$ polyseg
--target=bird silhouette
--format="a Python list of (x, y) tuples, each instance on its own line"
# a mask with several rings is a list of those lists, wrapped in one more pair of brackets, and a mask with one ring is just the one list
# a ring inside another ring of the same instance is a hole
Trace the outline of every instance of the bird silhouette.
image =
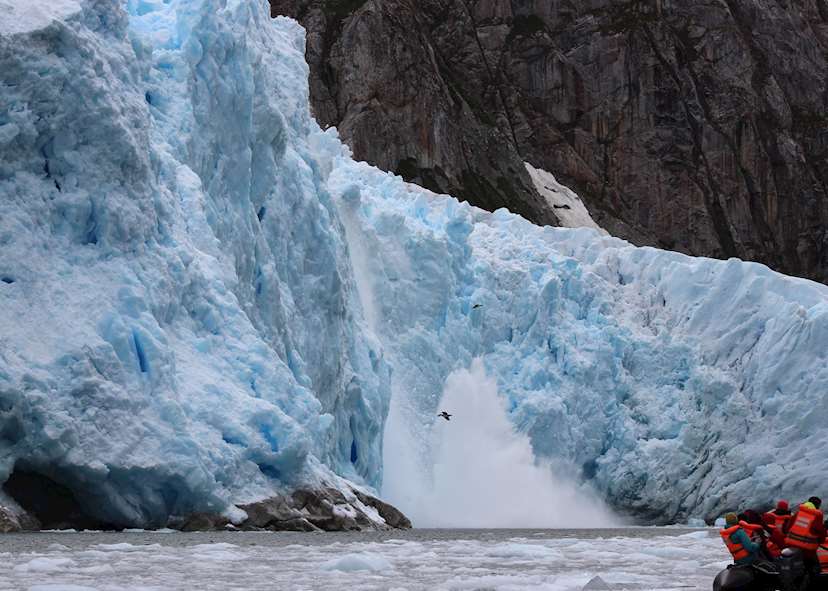
[(473, 305), (472, 309), (477, 309), (482, 307), (482, 304), (477, 304)]
[(446, 421), (450, 421), (453, 415), (450, 414), (445, 411), (443, 411), (436, 416), (438, 416), (445, 419)]

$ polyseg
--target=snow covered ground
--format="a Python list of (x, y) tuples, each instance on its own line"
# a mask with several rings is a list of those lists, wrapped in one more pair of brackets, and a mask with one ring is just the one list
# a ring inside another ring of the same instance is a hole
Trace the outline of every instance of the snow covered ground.
[(727, 554), (715, 531), (688, 532), (654, 529), (650, 530), (556, 531), (482, 531), (418, 530), (381, 535), (165, 534), (52, 534), (0, 537), (4, 567), (0, 572), (0, 590), (59, 591), (198, 590), (270, 590), (289, 591), (354, 590), (399, 591), (474, 590), (510, 591), (529, 590), (580, 591), (593, 577), (600, 577), (608, 586), (593, 584), (595, 589), (653, 590), (708, 589), (716, 573), (727, 564)]

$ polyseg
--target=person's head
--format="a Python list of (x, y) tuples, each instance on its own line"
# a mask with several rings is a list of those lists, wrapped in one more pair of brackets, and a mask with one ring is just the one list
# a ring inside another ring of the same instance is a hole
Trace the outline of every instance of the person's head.
[(819, 509), (821, 506), (821, 500), (820, 498), (816, 496), (811, 496), (808, 500), (812, 505), (813, 503), (814, 508)]
[(742, 519), (746, 522), (752, 524), (761, 524), (762, 520), (760, 514), (756, 511), (749, 509), (744, 511)]
[(732, 526), (738, 524), (739, 522), (739, 516), (735, 513), (731, 512), (726, 514), (725, 515), (725, 521), (728, 526)]
[(789, 512), (789, 504), (787, 500), (782, 499), (777, 502), (776, 509), (777, 513), (785, 513)]

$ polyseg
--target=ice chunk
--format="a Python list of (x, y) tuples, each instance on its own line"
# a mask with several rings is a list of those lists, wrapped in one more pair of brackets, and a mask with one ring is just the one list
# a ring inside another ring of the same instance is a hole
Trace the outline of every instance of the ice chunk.
[(59, 557), (37, 557), (25, 563), (15, 566), (14, 569), (17, 572), (53, 572), (65, 570), (67, 568), (75, 566), (75, 561), (69, 558)]
[(608, 584), (599, 576), (595, 576), (583, 587), (583, 591), (605, 591), (613, 588)]
[(144, 544), (136, 545), (125, 542), (120, 543), (108, 544), (97, 544), (95, 547), (105, 551), (124, 552), (143, 552), (149, 550), (156, 550), (162, 547), (158, 544)]
[(556, 555), (548, 548), (540, 545), (516, 543), (505, 544), (499, 545), (487, 552), (490, 555), (510, 559), (515, 559), (538, 560), (547, 559)]
[(322, 565), (323, 570), (343, 571), (347, 572), (360, 571), (371, 571), (375, 572), (391, 570), (393, 568), (390, 562), (381, 555), (372, 553), (349, 553), (335, 559), (330, 560)]

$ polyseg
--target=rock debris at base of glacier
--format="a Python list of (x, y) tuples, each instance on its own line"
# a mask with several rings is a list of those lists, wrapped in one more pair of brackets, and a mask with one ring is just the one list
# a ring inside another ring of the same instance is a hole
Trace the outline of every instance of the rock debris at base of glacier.
[(16, 471), (41, 474), (73, 490), (86, 512), (109, 523), (146, 527), (166, 524), (170, 516), (222, 512), (233, 522), (246, 518), (238, 506), (301, 487), (353, 482), (376, 490), (383, 480), (383, 431), (392, 391), (405, 398), (413, 429), (428, 433), (448, 374), (480, 357), (505, 397), (513, 424), (529, 435), (536, 455), (571, 468), (616, 507), (655, 522), (716, 515), (727, 508), (820, 492), (828, 430), (828, 288), (734, 260), (722, 262), (632, 246), (589, 230), (540, 228), (502, 210), (491, 214), (405, 184), (401, 179), (353, 161), (333, 130), (322, 132), (309, 113), (303, 30), (289, 18), (270, 19), (266, 0), (64, 1), (56, 12), (46, 0), (2, 1), (35, 16), (0, 30), (0, 380), (0, 482)]

